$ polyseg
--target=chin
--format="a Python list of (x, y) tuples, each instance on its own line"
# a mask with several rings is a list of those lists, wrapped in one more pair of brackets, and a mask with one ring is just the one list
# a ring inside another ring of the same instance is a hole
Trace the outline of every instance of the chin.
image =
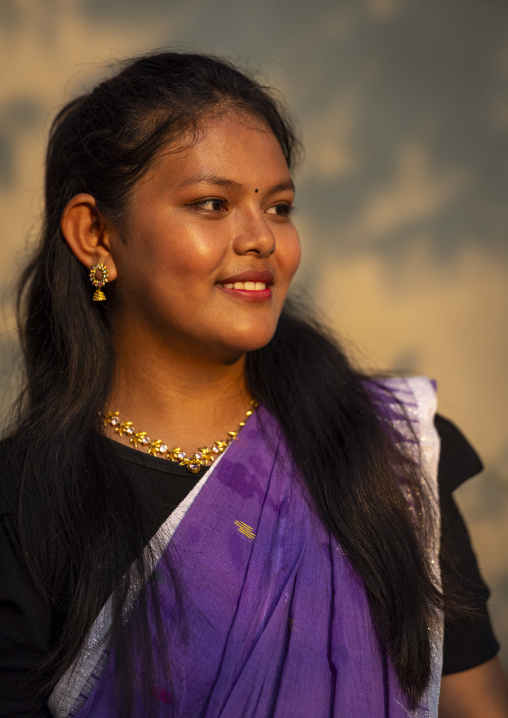
[(224, 343), (224, 348), (231, 357), (239, 357), (249, 352), (255, 351), (260, 349), (268, 344), (274, 336), (277, 324), (268, 327), (258, 328), (256, 331), (239, 329), (234, 335), (231, 342)]

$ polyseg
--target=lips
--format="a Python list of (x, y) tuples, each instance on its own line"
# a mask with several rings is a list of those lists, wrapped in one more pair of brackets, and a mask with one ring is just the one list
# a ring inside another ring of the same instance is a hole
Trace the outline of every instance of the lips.
[(215, 283), (222, 286), (238, 283), (263, 283), (266, 285), (270, 285), (274, 283), (274, 276), (272, 272), (268, 270), (264, 270), (260, 271), (256, 270), (247, 270), (247, 271), (221, 279), (221, 280)]
[(221, 289), (226, 290), (238, 297), (249, 298), (250, 301), (263, 301), (271, 298), (271, 291), (270, 287), (274, 282), (274, 276), (272, 272), (268, 270), (247, 270), (247, 271), (221, 279), (215, 285)]
[(227, 289), (241, 290), (246, 291), (265, 291), (268, 285), (274, 284), (274, 276), (272, 272), (268, 270), (247, 270), (247, 271), (227, 277), (216, 283), (217, 286)]
[(261, 291), (266, 289), (266, 282), (255, 282), (251, 281), (243, 282), (238, 281), (233, 283), (217, 283), (217, 286), (222, 287), (227, 289), (231, 289), (249, 291)]

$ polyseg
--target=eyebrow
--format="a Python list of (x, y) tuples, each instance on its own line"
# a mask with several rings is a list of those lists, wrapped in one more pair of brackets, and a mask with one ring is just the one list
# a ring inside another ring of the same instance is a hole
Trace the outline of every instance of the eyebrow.
[[(204, 183), (211, 184), (231, 190), (236, 192), (240, 192), (244, 190), (244, 186), (236, 181), (226, 178), (211, 174), (201, 174), (190, 177), (179, 185), (178, 185), (177, 189), (181, 189), (195, 184)], [(295, 191), (295, 187), (291, 177), (269, 188), (266, 194), (273, 194), (287, 190)]]

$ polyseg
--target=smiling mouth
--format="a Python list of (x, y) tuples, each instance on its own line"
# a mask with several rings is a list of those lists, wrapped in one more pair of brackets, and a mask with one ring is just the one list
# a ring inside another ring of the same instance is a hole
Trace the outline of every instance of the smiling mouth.
[(222, 287), (228, 289), (242, 290), (249, 291), (262, 291), (266, 289), (266, 282), (258, 282), (248, 281), (242, 282), (238, 281), (233, 283), (217, 283), (216, 286)]

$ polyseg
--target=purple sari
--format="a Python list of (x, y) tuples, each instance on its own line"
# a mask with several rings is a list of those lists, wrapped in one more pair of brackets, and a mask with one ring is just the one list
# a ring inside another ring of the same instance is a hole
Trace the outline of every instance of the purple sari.
[[(210, 718), (328, 718), (397, 718), (437, 716), (441, 662), (442, 626), (432, 627), (433, 678), (416, 711), (410, 711), (385, 650), (374, 632), (364, 588), (335, 539), (321, 524), (294, 475), (295, 470), (274, 418), (260, 406), (238, 437), (160, 529), (158, 536), (177, 559), (177, 568), (191, 601), (185, 607), (190, 634), (181, 636), (164, 552), (155, 568), (164, 616), (172, 617), (167, 623), (171, 657), (171, 683), (155, 663), (156, 676), (152, 686), (133, 680), (138, 714), (152, 692), (165, 715)], [(107, 718), (118, 716), (113, 688), (115, 653), (109, 653), (102, 638), (108, 625), (108, 607), (106, 603), (74, 668), (63, 677), (51, 697), (50, 704), (54, 717)], [(426, 479), (424, 487), (435, 499), (438, 441), (432, 422), (435, 405), (434, 393), (427, 378), (385, 380), (386, 386), (404, 403), (422, 450), (421, 458)], [(382, 410), (399, 432), (402, 425), (397, 403), (386, 404)], [(428, 547), (437, 566), (438, 543)], [(154, 626), (152, 638), (155, 656), (158, 639)]]

